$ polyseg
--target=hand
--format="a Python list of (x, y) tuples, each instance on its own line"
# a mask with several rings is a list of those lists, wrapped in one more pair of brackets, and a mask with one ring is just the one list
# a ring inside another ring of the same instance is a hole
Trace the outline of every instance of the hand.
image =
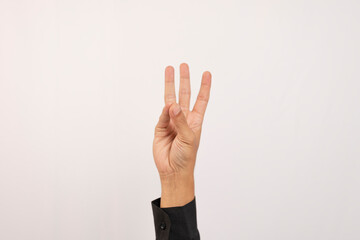
[(197, 152), (199, 145), (203, 120), (210, 94), (211, 80), (211, 74), (207, 71), (203, 73), (200, 90), (195, 104), (191, 112), (189, 109), (191, 92), (190, 87), (189, 68), (186, 63), (181, 63), (180, 69), (179, 104), (176, 103), (176, 99), (174, 79), (174, 69), (171, 65), (165, 68), (165, 105), (155, 129), (153, 145), (153, 155), (160, 177), (162, 189), (161, 198), (161, 207), (167, 207), (182, 206), (194, 199), (194, 170)]

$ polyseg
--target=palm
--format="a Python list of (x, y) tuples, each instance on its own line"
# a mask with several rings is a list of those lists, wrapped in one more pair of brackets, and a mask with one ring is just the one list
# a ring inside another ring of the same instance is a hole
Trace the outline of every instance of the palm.
[(155, 129), (155, 135), (153, 145), (153, 152), (156, 165), (160, 174), (171, 174), (185, 168), (192, 170), (194, 168), (196, 155), (199, 144), (203, 119), (209, 96), (211, 77), (210, 73), (204, 73), (203, 76), (201, 88), (196, 102), (192, 111), (189, 110), (190, 94), (190, 87), (189, 70), (187, 64), (180, 64), (180, 79), (179, 104), (185, 117), (188, 130), (186, 133), (186, 142), (179, 132), (173, 120), (170, 116), (169, 110), (170, 106), (176, 104), (176, 99), (174, 87), (174, 73), (172, 67), (167, 67), (165, 73), (165, 106)]

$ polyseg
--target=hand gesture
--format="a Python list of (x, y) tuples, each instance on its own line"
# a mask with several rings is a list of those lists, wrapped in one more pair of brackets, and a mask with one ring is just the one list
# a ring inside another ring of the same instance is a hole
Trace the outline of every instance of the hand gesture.
[(165, 94), (164, 96), (165, 104), (155, 130), (153, 145), (153, 156), (160, 176), (162, 187), (162, 198), (161, 203), (162, 207), (185, 204), (194, 198), (194, 170), (197, 152), (199, 145), (203, 120), (210, 94), (211, 80), (211, 75), (209, 71), (203, 72), (200, 90), (195, 105), (190, 112), (190, 98), (191, 94), (189, 68), (186, 63), (181, 63), (180, 69), (179, 104), (176, 100), (174, 77), (174, 69), (171, 65), (165, 68)]

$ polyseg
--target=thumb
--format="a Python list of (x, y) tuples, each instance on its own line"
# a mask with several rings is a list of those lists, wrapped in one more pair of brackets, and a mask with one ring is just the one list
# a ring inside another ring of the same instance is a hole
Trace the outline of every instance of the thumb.
[(177, 103), (173, 103), (170, 107), (169, 111), (170, 115), (171, 118), (174, 124), (180, 139), (186, 142), (191, 143), (194, 137), (194, 135), (192, 131), (188, 125), (186, 118), (181, 108)]
[(159, 130), (166, 129), (169, 124), (170, 120), (169, 111), (170, 104), (166, 104), (163, 108), (162, 112), (160, 116), (157, 124), (155, 130)]

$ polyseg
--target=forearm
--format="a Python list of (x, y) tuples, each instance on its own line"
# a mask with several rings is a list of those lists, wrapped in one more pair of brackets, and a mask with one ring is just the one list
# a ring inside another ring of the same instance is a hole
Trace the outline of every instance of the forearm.
[(174, 207), (183, 206), (190, 202), (194, 199), (195, 193), (194, 174), (188, 174), (184, 175), (173, 175), (159, 178), (161, 179), (161, 208), (170, 207)]
[(194, 192), (194, 175), (192, 172), (191, 174), (171, 175), (164, 177), (160, 177), (161, 181), (161, 198), (152, 201), (156, 234), (156, 239), (161, 240), (174, 240), (178, 239), (185, 240), (200, 240), (200, 235), (197, 227), (196, 206), (196, 202)]
[(161, 181), (161, 208), (172, 207), (183, 206), (193, 200), (195, 195), (194, 176), (193, 172), (188, 174), (173, 174), (168, 176), (164, 176), (160, 177)]

